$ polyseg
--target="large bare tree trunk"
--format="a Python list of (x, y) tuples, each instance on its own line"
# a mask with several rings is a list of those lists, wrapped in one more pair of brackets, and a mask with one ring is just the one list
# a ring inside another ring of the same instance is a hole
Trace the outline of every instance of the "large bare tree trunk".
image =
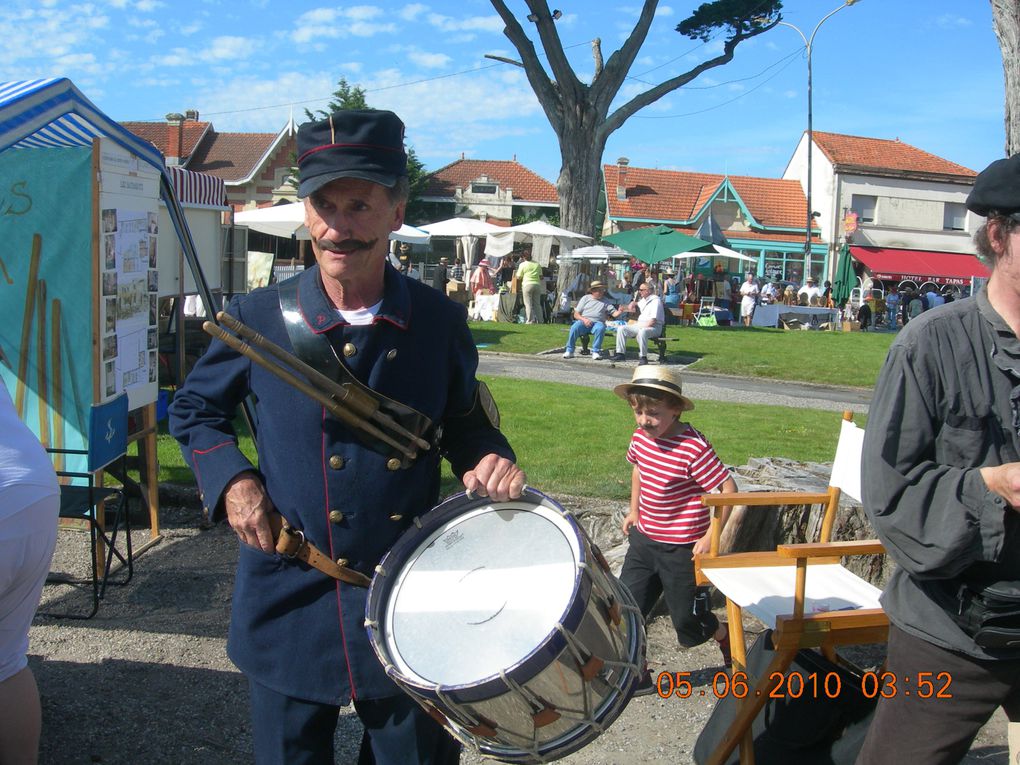
[(991, 0), (994, 30), (1000, 46), (1003, 63), (1005, 86), (1005, 148), (1007, 157), (1020, 152), (1020, 3), (1016, 0)]
[(561, 137), (560, 144), (562, 163), (557, 183), (557, 189), (560, 200), (560, 221), (563, 228), (590, 236), (595, 236), (595, 208), (594, 201), (598, 198), (602, 183), (601, 159), (603, 154), (605, 139), (592, 130), (577, 129), (565, 132)]

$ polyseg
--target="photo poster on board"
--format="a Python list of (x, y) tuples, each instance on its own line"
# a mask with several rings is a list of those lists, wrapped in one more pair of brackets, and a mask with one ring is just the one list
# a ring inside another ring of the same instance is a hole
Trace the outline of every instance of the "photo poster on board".
[(130, 410), (155, 402), (158, 395), (158, 294), (157, 241), (159, 230), (159, 173), (119, 146), (105, 140), (100, 143), (99, 238), (98, 258), (99, 284), (98, 321), (100, 401), (107, 401), (122, 392), (128, 393)]
[(0, 377), (14, 401), (19, 415), (44, 445), (59, 448), (84, 449), (90, 408), (94, 401), (93, 328), (93, 153), (90, 147), (37, 147), (8, 149), (0, 153), (0, 231), (4, 237), (0, 253)]

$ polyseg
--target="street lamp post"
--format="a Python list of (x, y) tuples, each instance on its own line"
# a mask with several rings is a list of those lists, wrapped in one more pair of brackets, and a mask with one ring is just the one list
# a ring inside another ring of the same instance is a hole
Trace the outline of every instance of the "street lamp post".
[(814, 37), (818, 30), (825, 21), (842, 9), (855, 4), (858, 0), (844, 0), (844, 3), (827, 14), (816, 24), (810, 36), (806, 36), (799, 27), (784, 21), (779, 21), (778, 25), (786, 26), (796, 31), (801, 37), (805, 46), (807, 65), (807, 167), (806, 200), (807, 205), (806, 220), (806, 236), (804, 248), (804, 262), (802, 278), (803, 283), (811, 273), (812, 230), (814, 214), (812, 208), (812, 155), (813, 143), (812, 120), (812, 54)]

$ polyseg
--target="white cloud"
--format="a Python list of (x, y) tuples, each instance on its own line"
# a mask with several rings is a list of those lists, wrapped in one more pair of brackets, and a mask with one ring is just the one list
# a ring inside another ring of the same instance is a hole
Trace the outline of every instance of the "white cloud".
[(502, 32), (505, 25), (500, 17), (494, 13), (492, 15), (461, 18), (455, 18), (436, 13), (432, 13), (427, 16), (427, 22), (441, 31), (446, 32), (471, 32), (475, 31), (496, 32)]
[(353, 6), (341, 12), (348, 18), (358, 20), (365, 20), (375, 18), (383, 14), (383, 10), (375, 6), (369, 6), (363, 5), (361, 6)]
[(139, 0), (135, 6), (135, 10), (142, 12), (152, 12), (164, 7), (164, 3), (160, 2), (157, 0)]
[(448, 55), (440, 53), (429, 53), (422, 51), (412, 50), (407, 52), (408, 59), (419, 67), (431, 69), (440, 69), (446, 67), (452, 60)]
[[(655, 17), (670, 17), (674, 15), (674, 11), (672, 7), (668, 6), (659, 6), (654, 13)], [(807, 237), (806, 228), (805, 226), (805, 238)]]
[(355, 6), (348, 8), (319, 8), (308, 11), (299, 16), (290, 35), (293, 42), (301, 44), (306, 43), (313, 43), (318, 40), (345, 38), (349, 36), (362, 37), (370, 37), (380, 34), (392, 34), (398, 30), (393, 22), (374, 23), (370, 20), (382, 15), (382, 10), (373, 6)]
[(234, 36), (221, 36), (213, 39), (209, 47), (197, 55), (201, 59), (207, 61), (227, 61), (248, 58), (254, 53), (258, 46), (255, 42), (247, 38)]
[(400, 18), (407, 21), (415, 21), (420, 15), (428, 10), (428, 6), (418, 3), (413, 3), (406, 6), (399, 11)]
[(970, 27), (974, 25), (972, 20), (955, 14), (948, 13), (938, 16), (935, 20), (936, 25), (945, 29), (956, 29), (962, 27)]

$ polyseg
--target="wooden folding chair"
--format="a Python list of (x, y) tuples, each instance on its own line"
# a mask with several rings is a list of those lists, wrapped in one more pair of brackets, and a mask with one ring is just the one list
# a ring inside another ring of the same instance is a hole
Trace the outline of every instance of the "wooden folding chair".
[[(853, 424), (851, 414), (845, 412), (828, 492), (752, 492), (705, 495), (701, 501), (712, 509), (710, 552), (694, 559), (698, 584), (712, 584), (725, 595), (734, 672), (748, 671), (742, 618), (745, 609), (773, 629), (772, 637), (775, 653), (766, 671), (757, 677), (747, 677), (749, 692), (738, 704), (736, 715), (707, 762), (713, 765), (723, 764), (739, 744), (741, 765), (754, 763), (751, 725), (802, 648), (817, 648), (833, 662), (837, 645), (882, 643), (887, 640), (888, 621), (878, 601), (881, 591), (840, 565), (842, 556), (880, 554), (885, 550), (877, 540), (829, 542), (841, 492), (860, 498), (860, 458), (864, 432)], [(722, 505), (762, 506), (801, 504), (826, 504), (819, 543), (779, 545), (775, 551), (719, 554), (721, 527), (718, 514)]]

